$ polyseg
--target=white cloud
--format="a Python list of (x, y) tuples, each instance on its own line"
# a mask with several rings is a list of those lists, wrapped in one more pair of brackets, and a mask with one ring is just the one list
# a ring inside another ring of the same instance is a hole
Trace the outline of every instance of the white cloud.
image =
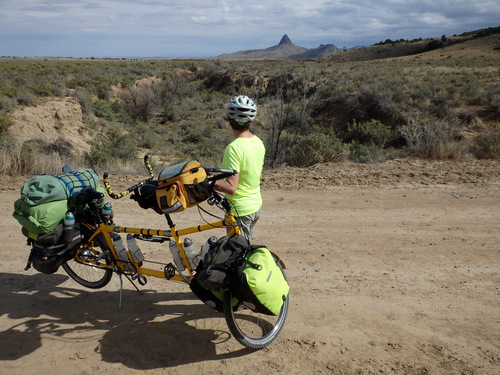
[(277, 44), (283, 34), (287, 33), (295, 44), (307, 47), (315, 47), (321, 44), (333, 43), (341, 47), (347, 46), (372, 44), (385, 39), (409, 39), (454, 34), (485, 27), (499, 26), (500, 4), (497, 0), (444, 0), (438, 2), (434, 0), (304, 0), (236, 2), (225, 0), (202, 1), (168, 0), (84, 0), (78, 1), (56, 0), (0, 0), (0, 55), (110, 56), (164, 56), (168, 57), (211, 56), (241, 50), (264, 48)]

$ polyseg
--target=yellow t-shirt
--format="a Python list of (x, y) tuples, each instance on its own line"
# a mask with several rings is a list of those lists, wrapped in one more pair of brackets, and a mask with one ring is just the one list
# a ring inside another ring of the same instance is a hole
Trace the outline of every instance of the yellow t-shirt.
[(262, 205), (262, 200), (260, 190), (260, 179), (264, 162), (265, 152), (265, 147), (262, 141), (255, 135), (250, 138), (237, 138), (226, 146), (223, 161), (221, 167), (238, 171), (239, 175), (239, 182), (236, 191), (234, 195), (225, 194), (233, 208), (235, 216), (244, 216), (257, 212)]

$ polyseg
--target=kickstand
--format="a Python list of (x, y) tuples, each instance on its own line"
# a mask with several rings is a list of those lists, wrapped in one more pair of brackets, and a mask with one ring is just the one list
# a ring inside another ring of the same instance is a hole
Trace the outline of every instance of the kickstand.
[[(122, 306), (123, 287), (123, 283), (122, 274), (119, 274), (120, 282), (119, 302), (119, 310), (121, 310)], [(140, 294), (142, 294), (142, 292), (135, 284), (131, 278), (127, 275), (125, 275), (125, 276)]]
[(122, 276), (123, 275), (119, 274), (120, 283), (119, 300), (119, 305), (118, 307), (121, 312), (122, 304), (123, 287), (123, 285)]

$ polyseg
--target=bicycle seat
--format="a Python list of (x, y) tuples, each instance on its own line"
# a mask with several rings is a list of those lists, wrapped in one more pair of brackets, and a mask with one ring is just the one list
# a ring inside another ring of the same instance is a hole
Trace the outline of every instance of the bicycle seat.
[(93, 188), (89, 187), (87, 187), (76, 193), (70, 197), (70, 202), (74, 203), (77, 207), (83, 206), (97, 199), (100, 199), (104, 197), (104, 195)]

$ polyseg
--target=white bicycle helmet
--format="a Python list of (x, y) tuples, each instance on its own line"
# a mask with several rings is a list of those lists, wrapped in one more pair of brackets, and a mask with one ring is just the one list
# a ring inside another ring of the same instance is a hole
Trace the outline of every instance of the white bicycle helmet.
[(232, 98), (229, 102), (227, 108), (229, 118), (235, 120), (238, 124), (243, 125), (255, 119), (257, 112), (257, 107), (253, 100), (246, 96), (240, 95)]

